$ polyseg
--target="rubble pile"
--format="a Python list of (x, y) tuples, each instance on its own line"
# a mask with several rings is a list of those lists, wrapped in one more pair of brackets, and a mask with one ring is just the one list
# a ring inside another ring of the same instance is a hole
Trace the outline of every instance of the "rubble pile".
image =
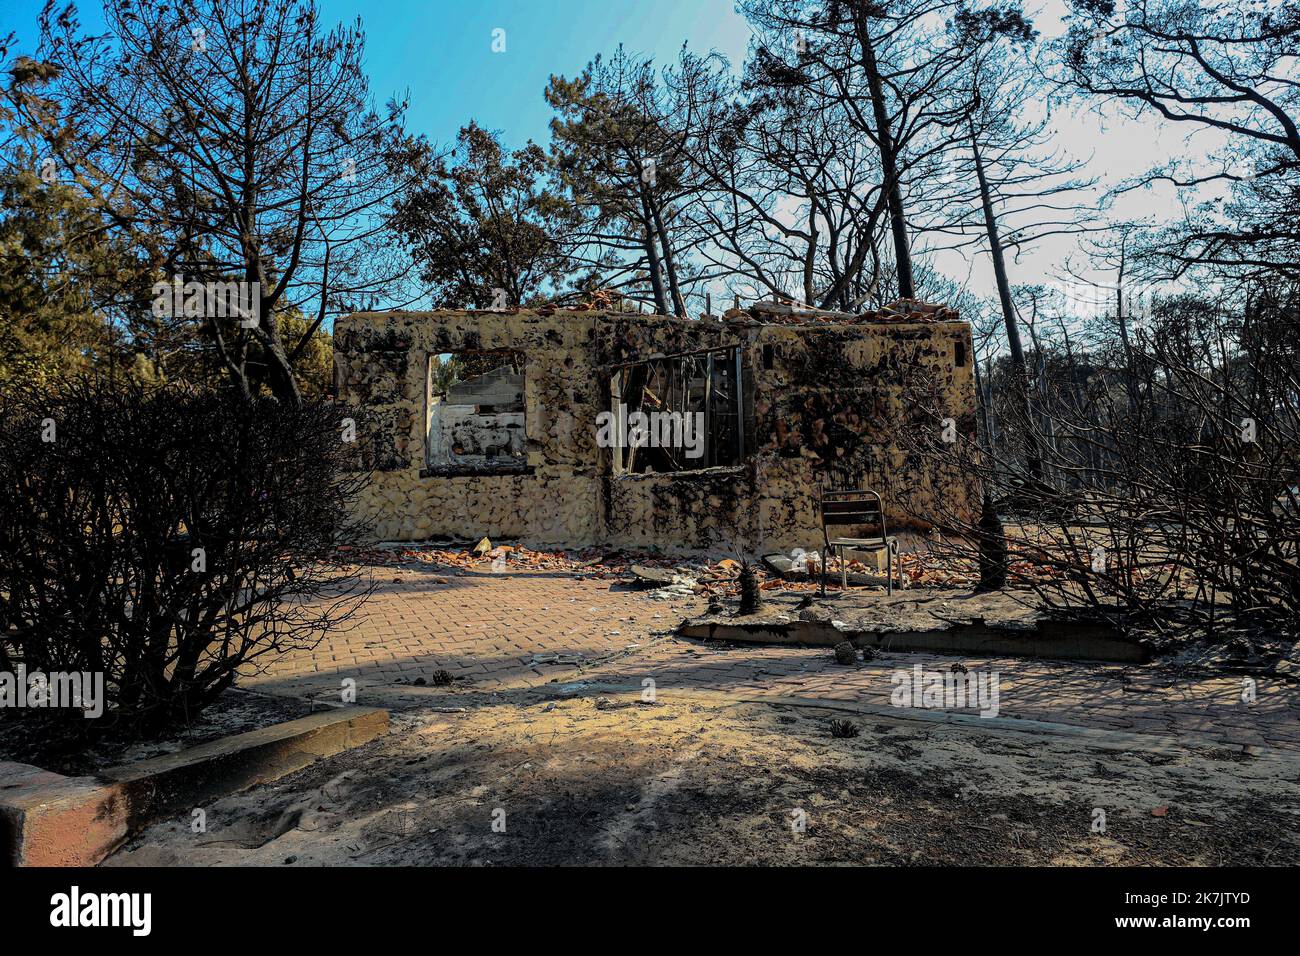
[[(634, 586), (652, 597), (666, 599), (695, 595), (712, 600), (736, 596), (741, 565), (736, 559), (694, 560), (617, 550), (594, 548), (579, 550), (532, 550), (516, 544), (495, 545), (485, 538), (476, 545), (462, 547), (433, 544), (369, 547), (342, 546), (339, 557), (350, 563), (374, 567), (421, 565), (443, 572), (489, 573), (523, 569), (555, 571), (586, 579), (602, 579)], [(979, 580), (974, 561), (921, 551), (899, 555), (899, 567), (904, 586), (969, 588)], [(778, 554), (764, 556), (764, 563), (757, 568), (761, 590), (817, 591), (821, 557), (817, 552), (799, 552), (792, 558)], [(851, 558), (844, 563), (849, 575), (880, 576), (873, 565)], [(837, 580), (841, 569), (839, 557), (829, 557), (826, 570), (832, 581)]]
[(724, 312), (722, 318), (727, 321), (755, 320), (766, 324), (787, 325), (824, 324), (847, 325), (878, 323), (933, 323), (959, 321), (961, 317), (958, 311), (946, 305), (914, 299), (900, 299), (879, 309), (858, 313), (821, 309), (784, 301), (757, 301), (747, 308), (733, 308)]
[(423, 564), (435, 569), (455, 571), (484, 571), (518, 569), (562, 571), (577, 576), (601, 578), (621, 578), (631, 560), (666, 568), (676, 568), (676, 562), (670, 559), (625, 555), (621, 552), (595, 548), (577, 551), (555, 550), (531, 550), (523, 546), (506, 544), (494, 545), (486, 538), (473, 547), (459, 547), (433, 544), (369, 547), (340, 547), (341, 556), (347, 561), (367, 566), (390, 566), (408, 564)]
[[(460, 547), (430, 544), (369, 547), (343, 546), (339, 548), (341, 559), (354, 564), (376, 567), (392, 567), (416, 564), (445, 572), (489, 573), (523, 569), (556, 571), (587, 579), (604, 579), (650, 590), (653, 596), (666, 597), (696, 595), (716, 598), (735, 592), (740, 563), (727, 557), (715, 562), (698, 561), (612, 549), (554, 550), (533, 550), (517, 545), (494, 545), (484, 538), (477, 545)], [(773, 577), (763, 583), (767, 589), (779, 587), (785, 582)]]

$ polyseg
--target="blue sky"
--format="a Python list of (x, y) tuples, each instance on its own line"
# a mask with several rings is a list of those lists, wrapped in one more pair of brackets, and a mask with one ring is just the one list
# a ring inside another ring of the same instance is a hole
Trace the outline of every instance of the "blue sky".
[[(613, 50), (620, 42), (633, 51), (673, 59), (685, 38), (700, 52), (715, 48), (738, 64), (743, 58), (750, 33), (746, 22), (733, 11), (731, 0), (551, 0), (459, 0), (387, 0), (363, 16), (368, 35), (367, 60), (374, 91), (380, 99), (409, 87), (411, 102), (410, 127), (445, 142), (472, 116), (484, 127), (501, 132), (508, 145), (519, 146), (525, 139), (546, 140), (550, 112), (542, 95), (551, 74), (576, 75), (597, 52)], [(331, 18), (345, 19), (359, 8), (354, 0), (322, 0), (322, 12)], [(505, 30), (505, 53), (492, 53), (492, 33), (497, 28)]]
[[(620, 42), (633, 51), (671, 60), (686, 39), (696, 51), (717, 50), (738, 65), (744, 57), (750, 31), (729, 0), (381, 0), (377, 3), (359, 3), (355, 0), (318, 0), (325, 23), (351, 22), (360, 14), (367, 34), (366, 62), (376, 100), (410, 91), (409, 128), (448, 143), (471, 117), (486, 128), (499, 131), (512, 148), (530, 138), (545, 142), (550, 112), (542, 96), (550, 74), (576, 75), (596, 53), (612, 51)], [(16, 32), (22, 52), (34, 46), (37, 18), (44, 0), (0, 0), (0, 35)], [(91, 30), (102, 23), (100, 2), (77, 3), (83, 25)], [(505, 30), (505, 53), (492, 52), (493, 30)]]

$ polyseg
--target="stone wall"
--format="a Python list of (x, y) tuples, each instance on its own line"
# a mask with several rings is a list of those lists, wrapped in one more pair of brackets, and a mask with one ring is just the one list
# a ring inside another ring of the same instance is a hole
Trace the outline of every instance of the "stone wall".
[[(822, 539), (814, 504), (819, 483), (865, 484), (884, 493), (892, 526), (924, 526), (936, 496), (965, 501), (970, 491), (961, 476), (937, 475), (898, 440), (900, 428), (935, 428), (933, 416), (916, 405), (914, 392), (923, 386), (965, 435), (974, 430), (974, 394), (969, 325), (962, 322), (915, 322), (770, 324), (753, 319), (730, 321), (560, 310), (551, 312), (391, 312), (354, 314), (336, 322), (334, 338), (337, 399), (356, 414), (360, 466), (372, 470), (372, 485), (359, 506), (376, 540), (512, 538), (537, 547), (621, 546), (677, 552), (701, 550), (811, 547)], [(736, 344), (743, 348), (746, 457), (740, 466), (661, 474), (612, 475), (610, 451), (596, 446), (597, 414), (610, 408), (610, 373), (619, 363)], [(450, 474), (428, 467), (425, 444), (428, 426), (428, 360), (432, 354), (502, 350), (525, 354), (526, 471)]]

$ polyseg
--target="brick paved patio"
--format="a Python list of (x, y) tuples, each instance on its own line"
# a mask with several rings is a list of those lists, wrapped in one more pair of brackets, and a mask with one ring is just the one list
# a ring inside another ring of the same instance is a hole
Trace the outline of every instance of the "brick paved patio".
[[(796, 697), (889, 708), (893, 674), (919, 663), (927, 669), (947, 670), (957, 657), (923, 654), (885, 654), (865, 665), (838, 667), (828, 649), (722, 645), (686, 640), (669, 634), (683, 616), (703, 607), (699, 600), (664, 601), (601, 578), (578, 578), (561, 571), (525, 570), (449, 572), (405, 568), (380, 570), (378, 590), (350, 632), (331, 635), (313, 652), (291, 652), (260, 674), (248, 676), (243, 686), (272, 693), (336, 696), (345, 677), (355, 679), (359, 694), (405, 689), (445, 668), (455, 679), (456, 692), (523, 692), (558, 679), (640, 687), (650, 677), (661, 696), (682, 688), (764, 698)], [(1166, 736), (1191, 736), (1233, 746), (1254, 745), (1300, 751), (1300, 695), (1293, 684), (1260, 680), (1256, 703), (1243, 703), (1241, 678), (1182, 679), (1161, 668), (971, 656), (965, 665), (1000, 673), (1000, 716)]]
[(571, 574), (541, 570), (467, 571), (385, 568), (377, 573), (378, 588), (348, 632), (331, 634), (312, 652), (293, 652), (275, 661), (265, 672), (246, 679), (243, 686), (280, 693), (336, 693), (343, 678), (354, 678), (360, 688), (409, 684), (418, 677), (428, 681), (441, 669), (478, 690), (501, 690), (534, 685), (627, 650), (628, 645), (642, 643), (653, 630), (668, 631), (677, 624), (685, 605), (656, 600), (626, 589), (611, 590), (610, 580), (574, 578)]

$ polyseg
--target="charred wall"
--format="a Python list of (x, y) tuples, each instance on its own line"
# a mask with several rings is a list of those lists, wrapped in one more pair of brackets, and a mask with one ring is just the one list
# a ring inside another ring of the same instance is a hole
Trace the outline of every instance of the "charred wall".
[[(971, 355), (969, 327), (963, 322), (830, 324), (774, 324), (750, 321), (691, 320), (604, 312), (445, 312), (362, 313), (339, 320), (335, 330), (336, 382), (340, 404), (357, 407), (373, 485), (360, 506), (379, 540), (497, 537), (517, 538), (538, 546), (579, 547), (602, 544), (669, 551), (814, 546), (821, 536), (814, 508), (819, 485), (865, 484), (883, 491), (894, 524), (923, 524), (936, 496), (963, 495), (964, 482), (933, 473), (903, 450), (902, 429), (934, 428), (933, 416), (911, 401), (918, 383), (925, 386), (964, 432), (974, 429), (974, 375), (959, 353)], [(742, 347), (746, 456), (739, 466), (660, 474), (611, 474), (611, 453), (596, 444), (596, 415), (610, 407), (610, 372), (625, 362), (735, 345)], [(429, 356), (438, 354), (516, 350), (524, 355), (527, 473), (431, 473), (426, 462)]]

